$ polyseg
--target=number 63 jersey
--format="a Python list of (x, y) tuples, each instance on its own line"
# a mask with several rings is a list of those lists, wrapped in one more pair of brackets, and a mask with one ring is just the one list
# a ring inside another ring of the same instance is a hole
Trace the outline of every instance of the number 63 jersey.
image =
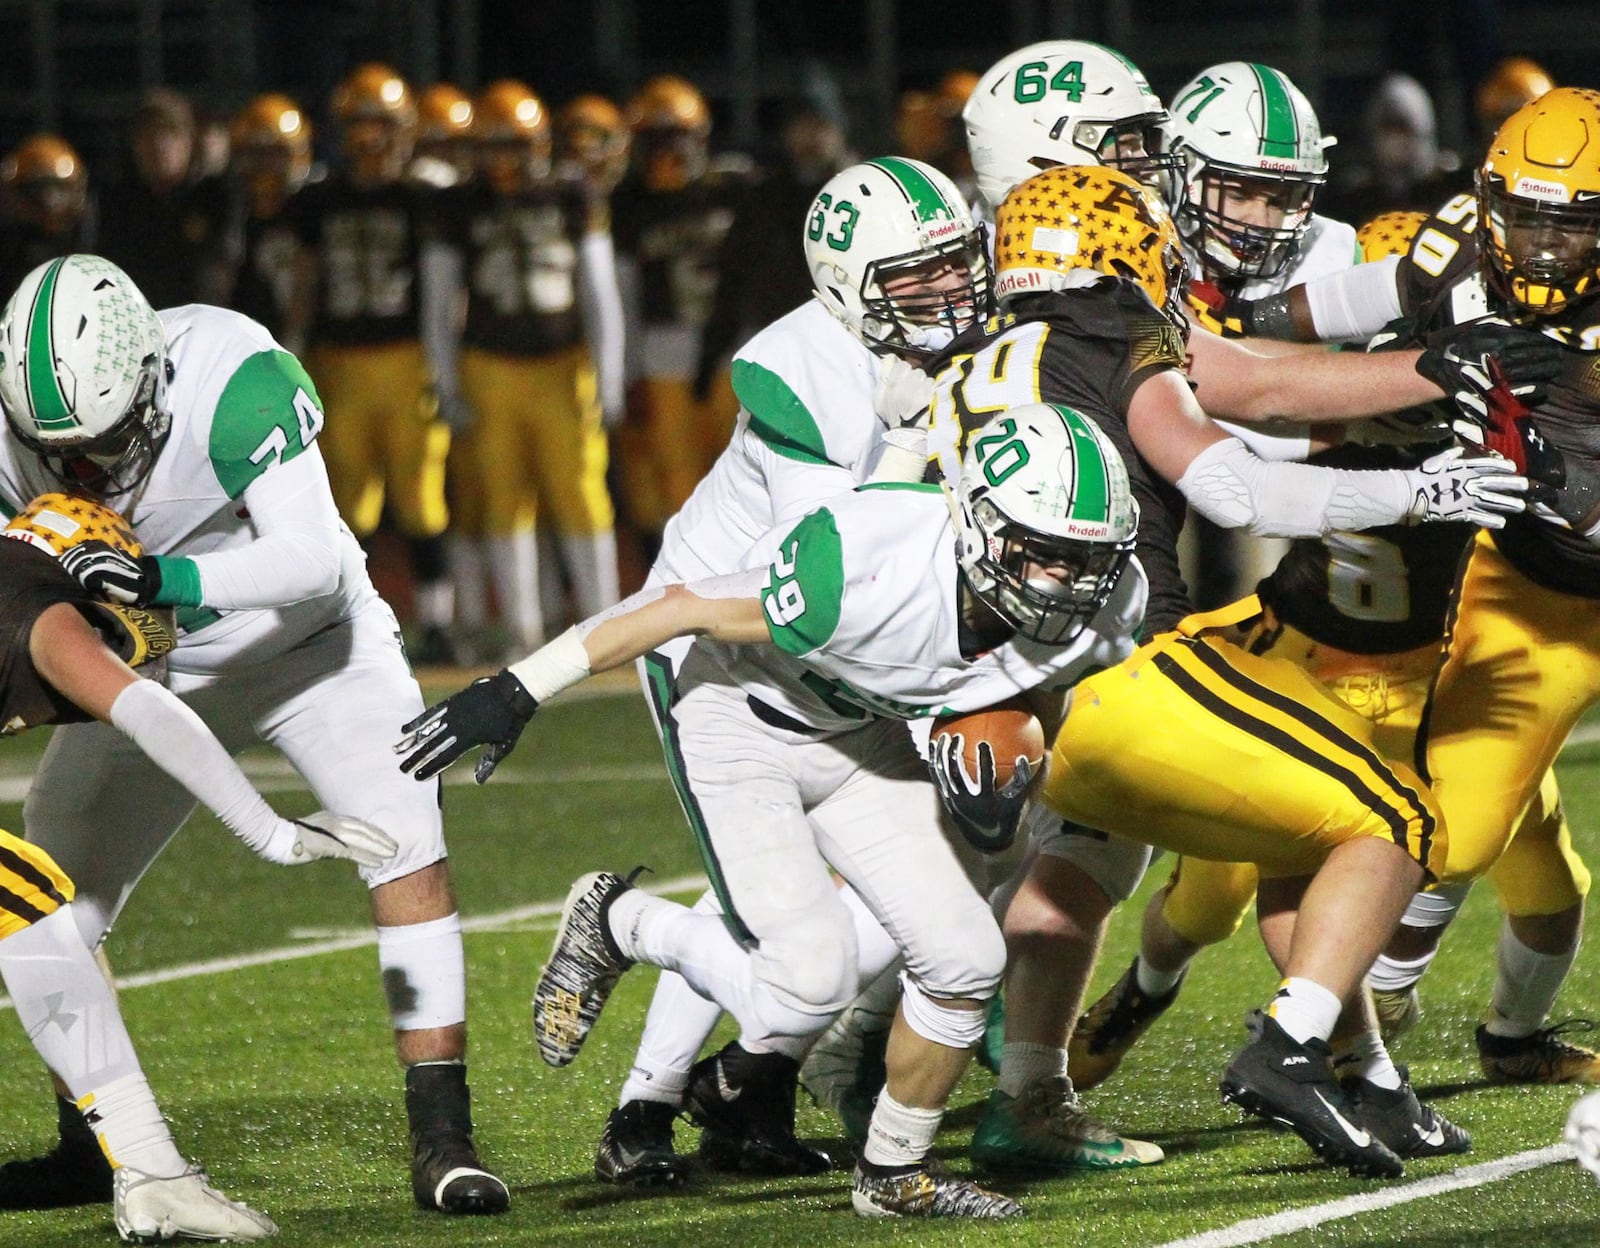
[[(145, 549), (152, 554), (192, 557), (244, 546), (259, 536), (243, 495), (264, 474), (307, 454), (321, 458), (314, 445), (324, 420), (314, 385), (294, 356), (283, 350), (261, 325), (239, 314), (204, 304), (162, 310), (170, 372), (166, 400), (172, 419), (171, 431), (147, 480), (133, 492), (109, 498), (106, 503), (126, 515)], [(170, 662), (174, 669), (211, 672), (244, 654), (252, 663), (274, 658), (311, 634), (348, 615), (359, 601), (375, 596), (366, 573), (363, 554), (343, 524), (339, 536), (340, 579), (334, 593), (276, 608), (220, 612), (204, 607), (178, 608), (179, 645)], [(0, 439), (0, 500), (11, 512), (61, 484), (9, 435)]]
[(701, 641), (715, 662), (752, 697), (788, 718), (824, 732), (848, 731), (870, 717), (909, 719), (983, 709), (1035, 688), (1063, 690), (1091, 671), (1116, 664), (1129, 654), (1144, 610), (1147, 582), (1136, 560), (1130, 562), (1107, 604), (1066, 646), (1050, 646), (1018, 636), (968, 659), (962, 648), (961, 597), (955, 534), (941, 486), (869, 483), (808, 514), (797, 526), (774, 529), (751, 553), (770, 560), (761, 597), (773, 646), (741, 647)]

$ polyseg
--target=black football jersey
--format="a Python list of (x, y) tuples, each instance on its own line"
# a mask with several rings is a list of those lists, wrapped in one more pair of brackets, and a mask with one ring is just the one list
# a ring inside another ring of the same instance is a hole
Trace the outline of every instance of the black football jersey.
[(44, 682), (35, 669), (28, 649), (34, 624), (48, 607), (64, 602), (89, 606), (95, 599), (62, 569), (55, 557), (21, 540), (5, 539), (0, 540), (0, 733), (9, 734), (39, 725), (85, 721), (90, 717)]
[(369, 346), (416, 340), (419, 336), (418, 253), (431, 214), (423, 191), (405, 182), (364, 189), (337, 177), (308, 186), (293, 200), (288, 216), (298, 237), (317, 256), (318, 292), (312, 341), (331, 345)]
[[(1458, 523), (1434, 523), (1414, 526), (1390, 525), (1353, 533), (1337, 532), (1326, 537), (1295, 540), (1271, 574), (1258, 585), (1257, 593), (1282, 621), (1320, 643), (1359, 654), (1393, 654), (1439, 641), (1444, 635), (1449, 604), (1461, 558), (1475, 531), (1474, 526)], [(1313, 456), (1310, 462), (1326, 467), (1369, 470), (1414, 467), (1438, 447), (1367, 447), (1348, 443)]]
[(462, 251), (469, 305), (462, 340), (464, 345), (516, 356), (541, 356), (573, 346), (584, 340), (578, 297), (578, 249), (588, 225), (591, 210), (580, 189), (560, 185), (512, 196), (500, 195), (485, 185), (469, 184), (440, 195), (441, 238)]
[[(745, 180), (731, 175), (711, 174), (678, 191), (653, 191), (632, 180), (619, 186), (612, 200), (612, 233), (618, 256), (633, 260), (639, 268), (641, 314), (646, 325), (673, 324), (702, 327), (709, 317), (717, 280), (718, 253), (744, 191)], [(798, 245), (799, 238), (781, 241), (783, 246)]]
[(1096, 421), (1122, 455), (1140, 511), (1136, 552), (1150, 583), (1143, 637), (1170, 629), (1193, 609), (1179, 569), (1177, 542), (1187, 506), (1181, 492), (1147, 465), (1134, 446), (1125, 420), (1132, 396), (1146, 379), (1165, 369), (1184, 370), (1185, 345), (1178, 329), (1131, 283), (1109, 278), (1088, 288), (1029, 298), (1014, 315), (997, 317), (959, 337), (932, 370), (936, 378), (934, 428), (930, 430), (930, 449), (937, 445), (940, 415), (953, 412), (961, 429), (958, 453), (963, 452), (969, 435), (1006, 408), (1036, 401), (1063, 403)]
[[(1569, 348), (1564, 373), (1549, 385), (1547, 400), (1533, 412), (1536, 428), (1568, 461), (1587, 465), (1591, 472), (1600, 471), (1600, 299), (1591, 299), (1551, 316), (1534, 317), (1494, 293), (1483, 276), (1478, 252), (1476, 199), (1471, 194), (1454, 197), (1422, 226), (1399, 271), (1402, 306), (1420, 330), (1440, 329), (1494, 313), (1560, 339)], [(1600, 549), (1579, 535), (1527, 513), (1510, 517), (1505, 527), (1492, 533), (1497, 547), (1524, 576), (1551, 590), (1600, 599)]]
[(266, 221), (243, 212), (235, 227), (238, 233), (238, 260), (229, 306), (261, 323), (281, 342), (286, 327), (295, 278), (294, 261), (300, 250), (300, 242), (288, 218), (282, 215)]

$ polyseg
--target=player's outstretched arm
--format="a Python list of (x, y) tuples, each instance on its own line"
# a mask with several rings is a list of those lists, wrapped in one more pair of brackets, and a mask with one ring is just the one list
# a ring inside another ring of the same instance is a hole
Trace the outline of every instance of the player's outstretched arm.
[(474, 748), (485, 746), (474, 772), (477, 783), (484, 783), (513, 747), (542, 702), (592, 675), (627, 664), (675, 637), (695, 635), (738, 644), (769, 642), (770, 637), (759, 593), (765, 568), (689, 584), (649, 588), (573, 627), (522, 660), (451, 695), (403, 726), (395, 751), (402, 756), (401, 768), (419, 780), (430, 780)]
[(284, 866), (328, 858), (350, 859), (365, 867), (382, 866), (398, 849), (395, 840), (379, 828), (352, 818), (321, 811), (303, 821), (285, 819), (274, 812), (195, 712), (157, 682), (142, 679), (116, 656), (72, 604), (50, 606), (36, 621), (30, 635), (30, 657), (41, 678), (85, 712), (116, 727), (208, 807), (235, 835), (264, 859)]

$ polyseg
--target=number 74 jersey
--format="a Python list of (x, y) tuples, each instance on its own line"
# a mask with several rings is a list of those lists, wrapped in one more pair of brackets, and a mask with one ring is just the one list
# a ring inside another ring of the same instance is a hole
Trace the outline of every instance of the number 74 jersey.
[[(281, 348), (262, 325), (238, 313), (205, 305), (188, 305), (162, 311), (170, 371), (166, 400), (172, 419), (171, 431), (147, 481), (133, 492), (106, 500), (129, 519), (142, 546), (152, 554), (191, 557), (243, 546), (257, 537), (243, 494), (262, 475), (311, 451), (324, 421), (314, 385), (295, 357)], [(208, 645), (225, 637), (228, 657), (276, 639), (289, 644), (338, 617), (353, 594), (370, 591), (362, 554), (348, 530), (340, 532), (341, 586), (336, 594), (276, 610), (235, 611), (223, 617), (199, 607), (179, 609), (180, 651), (188, 646), (188, 634), (201, 633)], [(13, 437), (0, 438), (0, 507), (10, 514), (41, 493), (62, 488)]]

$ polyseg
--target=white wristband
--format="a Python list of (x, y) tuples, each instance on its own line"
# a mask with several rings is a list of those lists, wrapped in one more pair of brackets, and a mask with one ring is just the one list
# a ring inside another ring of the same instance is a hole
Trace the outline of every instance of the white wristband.
[(590, 661), (578, 630), (575, 625), (533, 653), (508, 668), (534, 699), (541, 703), (560, 692), (579, 683), (590, 675)]

